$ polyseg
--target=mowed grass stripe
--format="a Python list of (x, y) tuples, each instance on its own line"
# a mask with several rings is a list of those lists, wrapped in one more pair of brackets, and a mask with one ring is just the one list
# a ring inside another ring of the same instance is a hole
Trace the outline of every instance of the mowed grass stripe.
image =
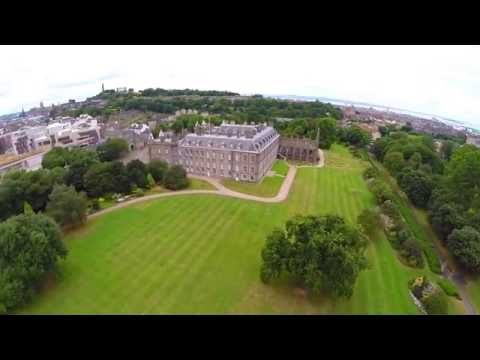
[[(179, 282), (177, 286), (170, 291), (162, 304), (166, 312), (176, 312), (186, 305), (186, 311), (190, 307), (190, 302), (181, 303), (183, 306), (179, 307), (177, 300), (179, 298), (191, 298), (184, 293), (186, 288), (192, 291), (195, 285), (201, 285), (205, 275), (205, 268), (210, 267), (218, 261), (212, 258), (217, 254), (220, 246), (225, 246), (225, 238), (221, 236), (230, 230), (232, 224), (238, 220), (238, 214), (245, 208), (245, 203), (237, 202), (233, 203), (225, 222), (217, 221), (199, 241), (199, 246), (184, 259), (189, 264), (187, 271), (192, 273), (192, 275)], [(182, 274), (178, 274), (183, 278)]]
[[(205, 236), (212, 224), (217, 221), (216, 217), (220, 216), (227, 205), (225, 202), (221, 202), (219, 207), (215, 202), (211, 202), (207, 208), (200, 212), (201, 208), (196, 208), (195, 217), (192, 223), (189, 218), (183, 218), (183, 221), (188, 221), (192, 229), (196, 229), (195, 233), (177, 235), (175, 242), (180, 244), (170, 256), (167, 255), (166, 261), (162, 265), (162, 269), (158, 270), (157, 274), (160, 279), (167, 270), (169, 274), (164, 277), (169, 281), (164, 281), (157, 290), (167, 296), (170, 288), (176, 284), (176, 279), (185, 272), (181, 268), (181, 263), (180, 259), (190, 252), (198, 247), (198, 240), (200, 236)], [(147, 264), (141, 274), (135, 280), (139, 282), (142, 278), (148, 280), (150, 274), (153, 269), (153, 264), (146, 262)], [(146, 293), (145, 289), (136, 293), (134, 301), (135, 304), (146, 296)], [(207, 222), (201, 213), (208, 216)], [(176, 223), (177, 226), (181, 224)]]

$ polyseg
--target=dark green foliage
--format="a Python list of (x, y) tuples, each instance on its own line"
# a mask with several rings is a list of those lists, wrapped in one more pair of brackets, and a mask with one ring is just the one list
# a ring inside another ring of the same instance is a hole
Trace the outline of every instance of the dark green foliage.
[(448, 189), (455, 195), (457, 202), (467, 208), (474, 202), (480, 198), (480, 149), (479, 149), (472, 145), (465, 145), (455, 150), (446, 169)]
[(347, 128), (346, 128), (341, 132), (340, 139), (350, 145), (361, 148), (366, 147), (372, 142), (372, 138), (369, 132), (355, 125), (353, 125)]
[(148, 188), (148, 183), (147, 178), (148, 172), (147, 167), (141, 160), (136, 159), (129, 162), (126, 167), (126, 172), (130, 183), (144, 189)]
[(363, 236), (356, 229), (345, 223), (343, 219), (337, 216), (329, 215), (325, 216), (296, 216), (287, 221), (285, 231), (276, 229), (268, 236), (266, 244), (262, 252), (261, 280), (267, 282), (278, 277), (284, 272), (301, 281), (307, 289), (315, 293), (322, 289), (337, 297), (350, 297), (353, 293), (353, 289), (358, 275), (367, 265), (364, 253), (366, 246), (366, 242)]
[(437, 282), (440, 287), (444, 292), (446, 295), (457, 298), (459, 300), (461, 300), (461, 297), (458, 291), (453, 283), (449, 280), (445, 278), (440, 278)]
[(373, 143), (371, 147), (371, 151), (379, 161), (383, 162), (384, 157), (388, 149), (389, 141), (390, 143), (390, 138), (384, 137), (378, 139)]
[(169, 164), (164, 161), (160, 160), (152, 160), (147, 166), (148, 173), (149, 172), (152, 176), (156, 183), (162, 183), (165, 175), (168, 169), (168, 165)]
[(173, 190), (179, 190), (188, 187), (189, 183), (185, 169), (179, 165), (174, 165), (169, 168), (165, 174), (163, 181), (164, 186), (168, 189)]
[(331, 145), (336, 141), (336, 119), (332, 118), (321, 118), (317, 120), (317, 124), (319, 131), (319, 147), (323, 149), (330, 149)]
[(120, 158), (128, 152), (128, 144), (126, 140), (118, 138), (112, 138), (114, 139), (109, 139), (105, 142), (97, 146), (97, 151), (100, 161), (111, 161), (116, 160)]
[(403, 170), (406, 165), (404, 157), (402, 153), (401, 152), (393, 151), (389, 151), (385, 156), (383, 161), (385, 166), (394, 176), (398, 176), (402, 170)]
[(50, 194), (55, 184), (63, 183), (64, 170), (59, 171), (44, 169), (28, 172), (22, 171), (12, 171), (6, 174), (0, 183), (0, 220), (4, 220), (11, 216), (19, 214), (23, 212), (24, 202), (28, 202), (35, 212), (44, 210)]
[(379, 172), (377, 168), (371, 166), (371, 167), (366, 168), (363, 173), (363, 175), (364, 179), (368, 180), (369, 179), (377, 178), (379, 174)]
[(93, 198), (102, 196), (109, 193), (129, 193), (131, 189), (130, 181), (125, 167), (123, 163), (115, 161), (116, 162), (109, 162), (97, 163), (90, 167), (84, 177), (84, 182), (88, 196)]
[(359, 214), (357, 219), (357, 223), (361, 226), (365, 233), (371, 237), (377, 231), (381, 228), (381, 222), (379, 213), (376, 209), (366, 208)]
[(394, 195), (390, 188), (385, 182), (378, 178), (371, 180), (368, 184), (369, 190), (372, 192), (375, 197), (378, 204), (382, 204), (384, 202), (388, 200), (393, 200), (394, 196)]
[(22, 305), (31, 299), (40, 281), (45, 274), (54, 269), (58, 260), (66, 256), (67, 251), (61, 239), (60, 230), (54, 221), (46, 216), (38, 214), (26, 215), (22, 214), (11, 218), (0, 224), (0, 308), (10, 310)]
[(430, 220), (433, 227), (437, 232), (441, 238), (445, 240), (452, 231), (456, 228), (462, 227), (465, 223), (465, 221), (458, 206), (453, 203), (447, 203), (437, 207), (431, 208), (430, 216)]
[(444, 315), (448, 313), (448, 299), (444, 292), (440, 290), (437, 290), (428, 296), (426, 296), (421, 300), (424, 306), (426, 311), (429, 315)]
[(69, 149), (65, 148), (56, 147), (46, 153), (42, 159), (42, 167), (48, 169), (52, 169), (56, 167), (63, 167), (67, 165), (69, 156)]
[(69, 155), (67, 163), (68, 168), (65, 180), (67, 185), (73, 185), (77, 191), (81, 191), (85, 190), (85, 186), (83, 180), (84, 176), (90, 167), (94, 164), (98, 163), (99, 159), (97, 154), (95, 151), (83, 149), (71, 149)]
[(417, 206), (421, 208), (426, 208), (432, 192), (434, 185), (433, 181), (431, 176), (421, 171), (414, 170), (410, 168), (405, 168), (398, 176), (398, 183), (401, 188), (407, 195), (412, 202)]
[(49, 197), (49, 202), (47, 206), (47, 214), (51, 217), (61, 226), (65, 228), (72, 228), (80, 225), (86, 222), (87, 200), (85, 194), (76, 192), (75, 188), (64, 185), (56, 185)]
[(456, 229), (448, 236), (447, 243), (448, 248), (460, 263), (472, 272), (479, 273), (480, 271), (480, 232), (470, 226), (466, 226), (460, 229)]

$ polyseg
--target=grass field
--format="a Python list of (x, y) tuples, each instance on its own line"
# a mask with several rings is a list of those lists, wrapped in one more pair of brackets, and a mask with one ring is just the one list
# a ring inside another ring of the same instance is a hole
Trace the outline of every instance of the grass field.
[[(296, 313), (385, 314), (419, 314), (408, 294), (407, 283), (409, 279), (420, 274), (434, 276), (428, 269), (418, 270), (407, 268), (398, 261), (390, 245), (382, 234), (368, 246), (369, 269), (360, 274), (352, 299), (332, 301), (326, 294), (311, 300), (301, 289), (289, 286), (283, 281), (273, 285), (264, 285), (259, 281), (260, 253), (267, 233), (277, 226), (281, 226), (288, 217), (297, 213), (324, 214), (332, 212), (343, 216), (353, 223), (362, 209), (373, 205), (373, 199), (360, 175), (364, 166), (343, 148), (336, 145), (326, 153), (326, 168), (300, 168), (288, 200), (278, 204), (266, 204), (212, 195), (196, 195), (172, 197), (133, 205), (104, 215), (90, 222), (86, 227), (68, 236), (66, 240), (70, 253), (61, 266), (63, 277), (47, 287), (22, 313), (44, 314), (155, 313), (275, 313), (292, 314)], [(451, 300), (450, 313), (461, 313), (458, 303)]]
[(232, 179), (222, 179), (221, 182), (225, 187), (235, 191), (252, 195), (264, 197), (272, 197), (276, 196), (283, 182), (284, 178), (288, 172), (288, 166), (286, 162), (282, 160), (276, 160), (271, 170), (278, 174), (271, 176), (267, 175), (258, 183), (252, 183), (240, 181), (236, 181)]
[(287, 162), (283, 160), (276, 160), (271, 170), (275, 172), (277, 175), (286, 176), (289, 168)]

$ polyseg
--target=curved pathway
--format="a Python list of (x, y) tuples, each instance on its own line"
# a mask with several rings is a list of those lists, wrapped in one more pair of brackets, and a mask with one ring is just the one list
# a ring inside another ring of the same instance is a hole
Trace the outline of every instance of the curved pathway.
[(208, 182), (216, 188), (216, 190), (184, 190), (157, 194), (149, 195), (143, 197), (137, 198), (121, 203), (115, 205), (106, 209), (97, 212), (88, 216), (88, 219), (92, 219), (109, 212), (132, 205), (133, 204), (159, 198), (183, 195), (205, 194), (209, 194), (232, 197), (242, 199), (266, 203), (277, 203), (285, 201), (287, 198), (295, 177), (297, 169), (296, 166), (289, 165), (289, 170), (276, 197), (260, 197), (242, 193), (231, 190), (222, 185), (218, 179), (202, 176), (190, 175), (191, 178), (203, 180)]

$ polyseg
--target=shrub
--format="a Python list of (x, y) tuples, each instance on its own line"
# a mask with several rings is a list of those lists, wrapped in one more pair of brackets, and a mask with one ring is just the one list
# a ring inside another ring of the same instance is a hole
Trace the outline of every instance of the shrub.
[(95, 211), (96, 211), (100, 210), (101, 206), (100, 208), (100, 203), (98, 199), (93, 199), (91, 202), (91, 208)]
[(447, 297), (443, 291), (439, 290), (436, 290), (428, 296), (424, 296), (421, 300), (426, 310), (429, 315), (440, 315), (447, 314), (448, 310), (448, 301)]
[(376, 168), (371, 166), (371, 167), (366, 168), (363, 173), (364, 180), (365, 179), (377, 178), (380, 172)]
[(445, 278), (440, 278), (437, 282), (440, 287), (445, 293), (446, 295), (457, 298), (457, 299), (461, 300), (461, 297), (458, 291), (455, 286), (450, 280)]

